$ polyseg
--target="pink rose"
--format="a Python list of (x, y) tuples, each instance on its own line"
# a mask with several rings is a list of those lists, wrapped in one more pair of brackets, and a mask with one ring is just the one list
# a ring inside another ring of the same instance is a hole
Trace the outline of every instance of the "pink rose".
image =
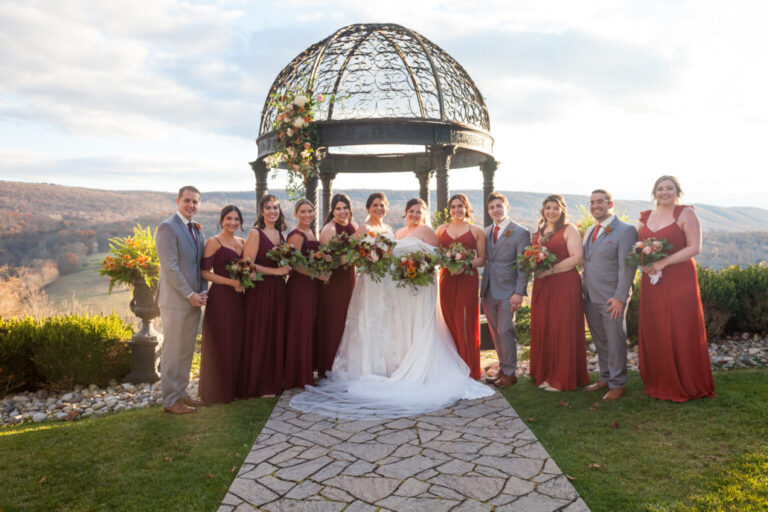
[(652, 247), (648, 246), (644, 246), (641, 252), (646, 255), (651, 254), (652, 250)]
[(319, 103), (320, 102), (324, 101), (324, 96), (321, 94), (317, 94), (316, 99)]

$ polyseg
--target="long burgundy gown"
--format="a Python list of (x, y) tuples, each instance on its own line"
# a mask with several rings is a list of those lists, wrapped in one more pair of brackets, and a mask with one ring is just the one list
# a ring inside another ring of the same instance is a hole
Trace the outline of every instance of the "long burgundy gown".
[[(231, 286), (216, 284), (212, 284), (209, 289), (202, 329), (201, 363), (199, 385), (199, 395), (206, 403), (229, 403), (237, 397), (237, 385), (243, 338), (245, 298), (243, 294), (235, 291)], [(201, 262), (201, 270), (211, 270), (217, 275), (230, 278), (225, 266), (241, 257), (234, 250), (221, 245), (213, 255), (203, 258)]]
[[(642, 273), (639, 314), (639, 341), (638, 345), (639, 367), (646, 394), (655, 398), (677, 402), (685, 402), (692, 399), (715, 396), (715, 387), (712, 375), (696, 266), (692, 258), (683, 262), (667, 266), (663, 269), (661, 278), (657, 284), (651, 284), (648, 274)], [(672, 254), (686, 247), (687, 243), (684, 231), (677, 224), (677, 220), (685, 205), (677, 205), (674, 212), (675, 222), (654, 232), (644, 225), (638, 234), (638, 240), (644, 240), (650, 238), (665, 239), (675, 247), (668, 254)], [(640, 221), (646, 224), (651, 210), (641, 212)]]
[[(479, 379), (482, 375), (480, 365), (480, 327), (478, 293), (478, 279), (477, 270), (473, 271), (474, 276), (464, 273), (451, 276), (449, 271), (442, 269), (440, 276), (440, 297), (442, 313), (456, 345), (458, 353), (470, 368), (470, 376), (474, 379)], [(439, 242), (441, 247), (446, 247), (455, 242), (459, 242), (466, 248), (477, 250), (476, 240), (472, 233), (471, 229), (454, 239), (445, 229), (441, 235)]]
[[(327, 286), (320, 281), (294, 271), (289, 278), (287, 286), (287, 318), (286, 329), (284, 385), (285, 389), (314, 384), (313, 369), (313, 344), (317, 307), (318, 286)], [(315, 240), (309, 240), (305, 234), (298, 230), (293, 230), (287, 237), (297, 234), (303, 238), (301, 249), (302, 254), (308, 258), (310, 252), (318, 249), (320, 244)]]
[[(581, 291), (581, 279), (576, 268), (543, 278), (534, 278), (531, 306), (530, 374), (538, 386), (546, 381), (551, 386), (562, 391), (575, 389), (589, 384), (586, 361), (585, 324), (583, 302)], [(548, 241), (542, 245), (557, 256), (557, 263), (568, 257), (567, 244), (564, 237), (564, 227), (550, 237)], [(533, 237), (533, 244), (538, 243), (539, 233)]]
[[(353, 267), (340, 267), (333, 271), (328, 284), (318, 286), (318, 303), (316, 329), (315, 366), (320, 377), (324, 376), (325, 372), (332, 369), (333, 362), (342, 337), (345, 325), (348, 307), (355, 284), (355, 272)], [(351, 223), (344, 226), (334, 222), (336, 234), (346, 233), (350, 236), (354, 234), (355, 230)]]
[[(283, 276), (264, 275), (263, 280), (247, 291), (245, 299), (245, 327), (239, 386), (240, 396), (246, 398), (277, 394), (282, 391), (285, 344), (286, 284)], [(266, 256), (267, 251), (275, 246), (261, 229), (256, 228), (260, 236), (259, 248), (254, 263), (266, 267), (277, 268), (277, 263)], [(284, 241), (282, 233), (279, 240)]]

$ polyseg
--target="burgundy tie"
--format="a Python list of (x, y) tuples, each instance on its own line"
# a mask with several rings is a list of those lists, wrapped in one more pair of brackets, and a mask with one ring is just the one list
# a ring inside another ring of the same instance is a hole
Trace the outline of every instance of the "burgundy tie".
[(599, 225), (598, 223), (593, 231), (592, 238), (592, 242), (593, 244), (596, 240), (601, 227), (600, 223)]
[(196, 235), (194, 231), (193, 223), (192, 222), (188, 222), (187, 226), (195, 244), (197, 243), (197, 240)]
[(499, 226), (497, 224), (494, 228), (493, 235), (493, 242), (496, 243), (498, 239)]

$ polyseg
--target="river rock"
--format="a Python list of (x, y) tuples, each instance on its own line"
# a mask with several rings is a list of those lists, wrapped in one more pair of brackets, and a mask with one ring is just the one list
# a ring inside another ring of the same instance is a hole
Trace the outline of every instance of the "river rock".
[(47, 419), (47, 415), (45, 413), (39, 412), (37, 413), (36, 413), (32, 416), (32, 420), (36, 423), (42, 422), (43, 421)]

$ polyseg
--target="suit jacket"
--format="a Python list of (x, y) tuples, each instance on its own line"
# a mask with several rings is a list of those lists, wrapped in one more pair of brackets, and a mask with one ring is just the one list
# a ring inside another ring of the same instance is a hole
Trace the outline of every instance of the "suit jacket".
[(584, 268), (582, 284), (582, 288), (585, 298), (596, 303), (604, 303), (610, 298), (614, 298), (626, 304), (634, 278), (636, 267), (626, 264), (626, 258), (637, 239), (637, 233), (636, 228), (616, 218), (609, 224), (610, 232), (601, 236), (592, 244), (591, 240), (596, 224), (590, 227), (585, 234), (583, 242), (584, 248)]
[(481, 296), (488, 294), (495, 300), (507, 300), (514, 294), (526, 295), (529, 276), (517, 269), (517, 258), (531, 242), (530, 233), (527, 229), (511, 220), (505, 231), (499, 232), (498, 241), (494, 244), (492, 237), (493, 225), (485, 228), (486, 246), (486, 260), (481, 283)]
[(200, 267), (204, 246), (204, 236), (202, 231), (197, 231), (197, 243), (192, 237), (187, 226), (181, 220), (176, 213), (161, 223), (157, 231), (156, 246), (160, 263), (158, 306), (177, 309), (186, 309), (192, 307), (188, 300), (189, 295), (207, 290), (207, 282), (201, 279)]

